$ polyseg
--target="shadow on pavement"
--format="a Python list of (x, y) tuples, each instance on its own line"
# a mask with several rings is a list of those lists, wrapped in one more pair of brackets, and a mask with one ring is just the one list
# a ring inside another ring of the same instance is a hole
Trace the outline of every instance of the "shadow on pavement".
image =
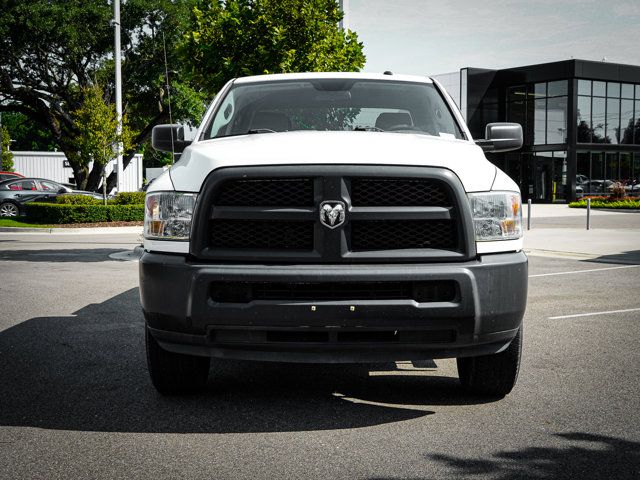
[(144, 323), (140, 310), (137, 289), (131, 289), (100, 304), (88, 305), (69, 317), (50, 317), (30, 319), (0, 333), (0, 383), (4, 392), (0, 396), (0, 425), (90, 431), (145, 432), (272, 432), (354, 428), (413, 419), (432, 414), (427, 405), (484, 403), (483, 399), (471, 397), (463, 393), (456, 378), (428, 376), (424, 371), (411, 372), (407, 375), (383, 369), (370, 378), (367, 366), (274, 364), (251, 362), (224, 362), (212, 375), (208, 392), (199, 396), (176, 398), (161, 397), (151, 386), (146, 368), (143, 338)]
[[(519, 450), (507, 450), (498, 452), (487, 458), (472, 459), (448, 455), (428, 455), (426, 460), (439, 462), (452, 469), (452, 478), (469, 478), (474, 477), (489, 478), (498, 480), (535, 479), (640, 479), (640, 443), (607, 436), (584, 433), (554, 434), (554, 445), (547, 447), (529, 447)], [(558, 446), (557, 441), (562, 441)]]
[(124, 248), (96, 248), (92, 249), (51, 249), (7, 250), (0, 252), (0, 260), (9, 261), (48, 262), (97, 262), (110, 261), (109, 255), (117, 252), (121, 252), (125, 250)]
[(635, 265), (640, 265), (640, 250), (633, 250), (631, 251), (627, 251), (615, 254), (609, 254), (600, 256), (600, 257), (583, 260), (584, 262), (601, 263), (609, 263)]

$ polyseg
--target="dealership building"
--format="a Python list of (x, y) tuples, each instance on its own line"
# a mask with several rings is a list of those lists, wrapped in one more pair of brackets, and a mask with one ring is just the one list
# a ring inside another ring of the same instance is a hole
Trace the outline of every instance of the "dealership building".
[(573, 200), (584, 195), (607, 195), (615, 182), (623, 183), (628, 194), (640, 195), (640, 66), (578, 60), (569, 60), (558, 62), (497, 70), (464, 67), (460, 72), (434, 76), (447, 90), (456, 102), (467, 122), (474, 138), (484, 138), (484, 125), (493, 122), (515, 122), (523, 125), (524, 147), (516, 152), (486, 155), (491, 161), (510, 175), (520, 186), (523, 197), (539, 203), (563, 202)]

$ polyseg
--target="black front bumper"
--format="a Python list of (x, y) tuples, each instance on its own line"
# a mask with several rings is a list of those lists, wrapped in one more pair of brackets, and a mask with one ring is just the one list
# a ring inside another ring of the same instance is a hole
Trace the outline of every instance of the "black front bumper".
[[(396, 265), (257, 265), (211, 264), (192, 262), (184, 256), (145, 252), (140, 260), (140, 293), (147, 326), (163, 348), (178, 353), (238, 359), (304, 362), (368, 362), (473, 356), (499, 352), (509, 344), (520, 327), (526, 306), (527, 290), (527, 259), (523, 252), (485, 255), (469, 262)], [(457, 284), (458, 292), (454, 300), (419, 303), (412, 299), (326, 300), (315, 302), (296, 300), (261, 300), (242, 303), (225, 303), (214, 301), (211, 294), (211, 284), (223, 282), (365, 282), (452, 281)]]

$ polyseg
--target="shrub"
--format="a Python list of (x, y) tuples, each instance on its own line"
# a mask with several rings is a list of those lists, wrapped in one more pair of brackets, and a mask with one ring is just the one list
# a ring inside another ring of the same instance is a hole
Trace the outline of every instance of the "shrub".
[(115, 205), (89, 204), (59, 204), (37, 203), (30, 203), (26, 205), (28, 219), (38, 223), (55, 224), (84, 223), (91, 223), (117, 221), (142, 221), (144, 218), (144, 205)]
[(56, 204), (82, 205), (98, 205), (103, 204), (103, 200), (98, 199), (87, 195), (61, 195), (56, 198)]
[(145, 201), (145, 192), (120, 192), (109, 203), (116, 205), (144, 205)]
[(144, 221), (144, 205), (109, 205), (107, 209), (109, 221)]
[(611, 194), (611, 198), (617, 200), (624, 199), (626, 195), (626, 192), (624, 184), (620, 182), (616, 182), (612, 185)]
[[(591, 199), (591, 208), (596, 208), (628, 209), (640, 209), (640, 199), (636, 198), (615, 199), (603, 198)], [(585, 198), (579, 201), (569, 203), (569, 208), (587, 208), (587, 202)]]

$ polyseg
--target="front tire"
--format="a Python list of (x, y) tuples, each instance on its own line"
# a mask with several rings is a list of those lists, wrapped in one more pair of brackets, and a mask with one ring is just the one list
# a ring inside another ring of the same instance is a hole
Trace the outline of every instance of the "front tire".
[(174, 353), (163, 349), (149, 331), (146, 328), (146, 339), (147, 364), (152, 383), (159, 393), (167, 395), (191, 394), (201, 392), (206, 387), (210, 364), (210, 358)]
[(473, 357), (456, 358), (460, 382), (465, 389), (473, 393), (491, 397), (502, 398), (511, 392), (516, 382), (520, 365), (522, 350), (522, 326), (513, 340), (506, 350), (496, 354)]

